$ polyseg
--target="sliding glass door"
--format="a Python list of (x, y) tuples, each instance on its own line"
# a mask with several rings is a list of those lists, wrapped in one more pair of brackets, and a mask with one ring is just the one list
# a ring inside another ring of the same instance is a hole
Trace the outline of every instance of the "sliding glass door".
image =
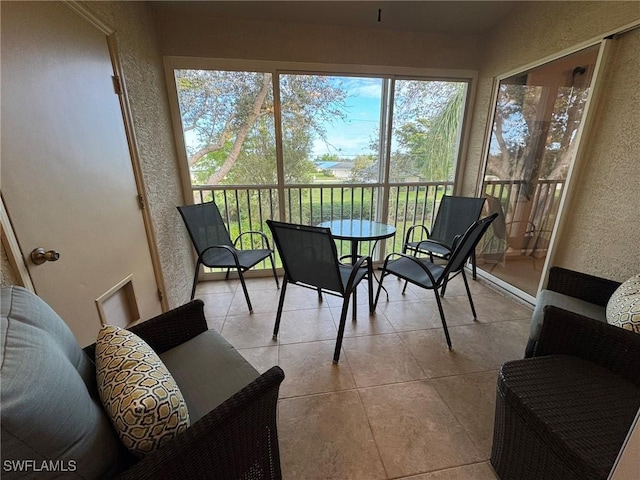
[(480, 257), (481, 268), (525, 293), (535, 297), (554, 226), (569, 168), (575, 156), (579, 130), (587, 102), (598, 53), (597, 45), (500, 81), (482, 188), (489, 210), (499, 214), (485, 238)]

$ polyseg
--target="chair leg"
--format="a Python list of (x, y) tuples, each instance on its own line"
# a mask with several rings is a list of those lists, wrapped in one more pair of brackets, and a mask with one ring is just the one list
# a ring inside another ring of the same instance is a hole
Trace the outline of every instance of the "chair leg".
[(472, 278), (475, 280), (477, 280), (477, 274), (476, 257), (476, 253), (474, 248), (471, 255), (472, 273)]
[(355, 322), (357, 318), (357, 284), (353, 289), (351, 297), (352, 297), (352, 321)]
[(472, 312), (473, 313), (474, 321), (477, 321), (477, 316), (470, 290), (466, 276), (463, 269), (462, 269), (461, 273), (465, 286)]
[(238, 272), (244, 294), (248, 307), (250, 313), (253, 313), (252, 305), (249, 296), (248, 292), (244, 278), (242, 271), (238, 268)]
[(276, 320), (274, 327), (273, 335), (273, 339), (276, 340), (278, 334), (281, 316), (283, 308), (287, 284), (288, 284), (286, 276), (283, 280), (279, 302), (277, 311)]
[(448, 276), (444, 279), (440, 292), (440, 296), (443, 297), (444, 297), (446, 290), (447, 284), (449, 279)]
[(368, 280), (368, 286), (369, 306), (369, 310), (371, 316), (375, 313), (375, 308), (373, 300), (373, 272), (371, 269), (370, 274)]
[(194, 277), (191, 294), (190, 300), (193, 300), (194, 298), (198, 280), (199, 272), (199, 270), (201, 263), (199, 259), (196, 264)]
[(377, 306), (379, 299), (380, 293), (383, 287), (383, 281), (385, 277), (386, 276), (384, 271), (383, 271), (378, 282), (378, 286), (374, 301), (372, 307), (373, 305), (373, 310), (374, 312), (377, 307)]
[(437, 303), (441, 320), (443, 327), (447, 343), (449, 350), (451, 350), (452, 346), (451, 341), (446, 322), (444, 312), (440, 298), (438, 294), (437, 289), (434, 289), (434, 293), (436, 298)]
[(270, 254), (269, 257), (271, 264), (273, 275), (276, 282), (277, 288), (279, 288), (279, 282), (275, 266), (275, 262), (273, 256), (273, 254)]
[(338, 364), (339, 360), (345, 327), (350, 295), (347, 295), (343, 300), (343, 304), (341, 314), (340, 321), (336, 343), (336, 346), (334, 351), (333, 364)]

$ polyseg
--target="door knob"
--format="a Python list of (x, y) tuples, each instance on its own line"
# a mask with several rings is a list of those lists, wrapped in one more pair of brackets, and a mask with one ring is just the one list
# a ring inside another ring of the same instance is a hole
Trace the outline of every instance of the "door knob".
[(57, 251), (51, 250), (45, 251), (45, 249), (41, 247), (34, 249), (31, 253), (31, 259), (35, 265), (39, 265), (44, 263), (47, 261), (57, 261), (61, 255)]

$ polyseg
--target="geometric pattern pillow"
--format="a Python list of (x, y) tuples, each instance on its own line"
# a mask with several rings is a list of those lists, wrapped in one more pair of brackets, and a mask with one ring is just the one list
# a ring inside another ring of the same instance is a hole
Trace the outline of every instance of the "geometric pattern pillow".
[(614, 292), (607, 305), (606, 312), (607, 322), (628, 330), (640, 333), (640, 274), (632, 277), (620, 285), (620, 287)]
[(174, 379), (161, 360), (146, 342), (133, 333), (115, 326), (106, 325), (100, 330), (96, 343), (96, 374), (100, 398), (123, 444), (136, 455), (142, 456), (157, 448), (189, 427), (189, 417), (185, 401)]

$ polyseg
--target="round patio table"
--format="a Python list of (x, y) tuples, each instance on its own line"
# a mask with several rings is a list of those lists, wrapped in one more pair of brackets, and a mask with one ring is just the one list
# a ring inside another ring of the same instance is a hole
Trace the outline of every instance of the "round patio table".
[(395, 234), (396, 230), (394, 226), (369, 220), (357, 219), (351, 220), (347, 219), (340, 220), (328, 221), (318, 224), (319, 227), (330, 228), (333, 237), (337, 239), (350, 241), (351, 245), (351, 253), (350, 255), (352, 264), (355, 264), (359, 256), (358, 249), (360, 241), (374, 241), (384, 239), (391, 237)]

